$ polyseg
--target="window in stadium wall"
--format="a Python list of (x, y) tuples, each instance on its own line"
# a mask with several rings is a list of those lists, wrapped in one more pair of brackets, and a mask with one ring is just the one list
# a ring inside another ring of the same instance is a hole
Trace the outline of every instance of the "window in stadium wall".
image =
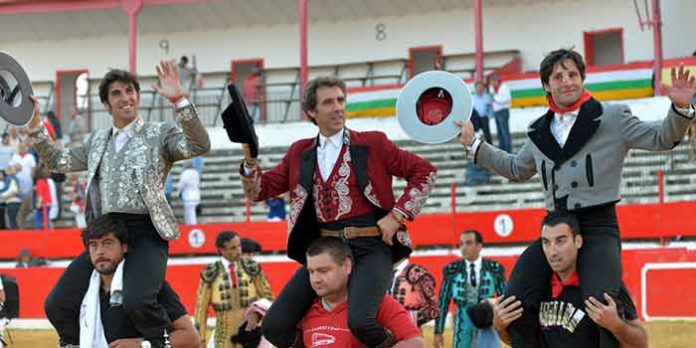
[(429, 46), (413, 47), (409, 48), (409, 62), (408, 60), (409, 76), (411, 78), (419, 73), (431, 70), (436, 70), (440, 69), (440, 61), (442, 54), (442, 45)]
[(600, 66), (624, 64), (623, 28), (612, 28), (608, 29), (595, 31), (587, 31), (583, 33), (584, 39), (584, 47), (586, 63), (589, 66)]

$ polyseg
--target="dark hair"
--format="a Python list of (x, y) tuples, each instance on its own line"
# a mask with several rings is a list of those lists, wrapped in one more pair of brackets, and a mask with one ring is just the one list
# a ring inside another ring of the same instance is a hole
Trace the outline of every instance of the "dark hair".
[(568, 59), (572, 60), (576, 65), (581, 75), (583, 81), (585, 78), (585, 64), (582, 56), (571, 48), (569, 49), (559, 49), (547, 54), (541, 63), (539, 69), (542, 86), (548, 84), (551, 75), (555, 66), (558, 64), (565, 68), (563, 62)]
[(344, 264), (347, 259), (353, 259), (351, 248), (340, 239), (335, 237), (323, 237), (313, 242), (308, 248), (306, 252), (307, 257), (313, 257), (325, 253), (329, 254), (334, 262), (340, 265)]
[(235, 238), (239, 236), (238, 232), (232, 231), (223, 231), (218, 234), (216, 238), (215, 244), (216, 248), (221, 249), (219, 248), (224, 248), (224, 244)]
[(483, 238), (481, 233), (477, 230), (469, 229), (471, 230), (467, 230), (463, 231), (460, 235), (460, 240), (462, 236), (466, 234), (472, 234), (475, 236), (475, 240), (477, 244), (483, 244)]
[(90, 240), (102, 238), (111, 233), (122, 243), (127, 243), (128, 239), (128, 230), (123, 220), (116, 218), (110, 213), (101, 216), (89, 222), (86, 228), (81, 231), (81, 237), (84, 245), (87, 247)]
[(572, 233), (573, 237), (580, 233), (580, 227), (579, 222), (577, 218), (574, 214), (567, 211), (560, 210), (556, 210), (547, 214), (542, 223), (541, 227), (547, 226), (550, 227), (554, 227), (561, 224), (565, 224), (568, 225)]
[(189, 59), (186, 55), (182, 55), (184, 56), (181, 56), (180, 61), (181, 62), (188, 63)]
[(262, 251), (262, 248), (260, 244), (254, 240), (249, 238), (242, 238), (241, 241), (241, 248), (243, 253), (258, 253)]
[(140, 91), (140, 86), (138, 81), (136, 75), (124, 70), (116, 69), (111, 69), (104, 77), (101, 81), (99, 85), (99, 93), (100, 99), (102, 103), (106, 103), (108, 100), (108, 95), (110, 86), (115, 82), (121, 82), (128, 85), (133, 85), (138, 95)]
[[(338, 78), (331, 76), (325, 76), (321, 77), (318, 77), (310, 81), (305, 89), (303, 96), (302, 103), (302, 107), (305, 112), (311, 111), (315, 110), (318, 102), (317, 97), (317, 90), (322, 87), (339, 87), (342, 91), (345, 97), (346, 93), (346, 86), (345, 82)], [(316, 124), (316, 121), (310, 117), (312, 123)]]

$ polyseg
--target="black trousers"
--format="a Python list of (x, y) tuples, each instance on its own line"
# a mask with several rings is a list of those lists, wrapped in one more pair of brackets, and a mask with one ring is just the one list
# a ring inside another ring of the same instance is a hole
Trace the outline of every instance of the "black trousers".
[[(385, 295), (391, 279), (392, 257), (390, 248), (378, 237), (364, 237), (345, 241), (351, 248), (355, 261), (348, 287), (348, 325), (353, 335), (368, 346), (378, 346), (388, 338), (385, 329), (376, 322), (376, 314)], [(268, 341), (280, 348), (291, 347), (300, 334), (296, 327), (317, 296), (311, 287), (307, 270), (303, 265), (293, 276), (284, 288), (265, 316), (263, 322), (263, 334)]]
[[(164, 309), (156, 299), (164, 281), (168, 256), (168, 243), (159, 236), (149, 217), (145, 215), (125, 214), (111, 214), (116, 218), (123, 220), (127, 226), (129, 234), (129, 248), (125, 258), (123, 277), (124, 292), (123, 306), (134, 325), (144, 338), (161, 339), (169, 320)], [(48, 319), (58, 332), (62, 344), (79, 344), (79, 314), (82, 300), (87, 290), (93, 268), (87, 250), (72, 261), (48, 296), (45, 302), (45, 311)]]
[[(580, 231), (583, 237), (583, 245), (578, 253), (577, 269), (583, 298), (594, 297), (603, 302), (603, 293), (606, 292), (616, 300), (622, 282), (621, 243), (615, 209), (614, 205), (589, 209), (576, 214), (580, 223)], [(550, 280), (553, 272), (550, 267), (543, 252), (541, 241), (537, 240), (524, 251), (514, 266), (507, 288), (507, 296), (513, 295), (522, 301), (523, 309), (523, 316), (511, 324), (508, 329), (515, 348), (522, 347), (540, 347), (538, 318), (540, 302), (546, 298), (550, 291)], [(618, 343), (611, 333), (602, 329), (600, 333), (600, 348), (618, 347)]]

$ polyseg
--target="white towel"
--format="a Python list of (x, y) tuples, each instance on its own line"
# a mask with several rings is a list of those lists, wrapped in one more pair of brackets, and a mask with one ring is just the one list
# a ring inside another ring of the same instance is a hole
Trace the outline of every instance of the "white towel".
[(91, 275), (89, 287), (82, 301), (80, 312), (80, 347), (107, 348), (108, 346), (102, 326), (100, 310), (100, 300), (99, 293), (101, 280), (98, 272), (94, 270)]
[[(108, 346), (101, 321), (100, 298), (101, 278), (98, 272), (94, 270), (91, 275), (89, 287), (82, 301), (80, 312), (80, 347), (108, 348)], [(123, 268), (124, 262), (121, 261), (115, 271), (110, 290), (111, 298), (110, 302), (122, 304), (122, 286)]]
[(123, 301), (123, 269), (125, 261), (126, 260), (122, 260), (117, 267), (113, 276), (110, 291), (110, 302), (112, 306), (117, 305), (122, 305)]

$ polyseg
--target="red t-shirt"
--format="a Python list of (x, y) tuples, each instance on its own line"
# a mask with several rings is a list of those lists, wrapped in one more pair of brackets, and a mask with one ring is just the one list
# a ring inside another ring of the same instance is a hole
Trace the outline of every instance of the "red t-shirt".
[[(300, 322), (299, 327), (303, 334), (303, 340), (305, 347), (363, 347), (362, 343), (352, 336), (347, 324), (347, 302), (342, 303), (329, 312), (324, 309), (318, 297)], [(376, 321), (390, 331), (398, 341), (411, 339), (422, 336), (420, 331), (412, 321), (406, 310), (395, 300), (390, 296), (385, 296), (377, 313)]]
[(46, 179), (40, 179), (36, 181), (36, 186), (35, 188), (37, 197), (40, 197), (44, 206), (50, 206), (52, 202), (52, 195), (50, 191), (50, 188)]

